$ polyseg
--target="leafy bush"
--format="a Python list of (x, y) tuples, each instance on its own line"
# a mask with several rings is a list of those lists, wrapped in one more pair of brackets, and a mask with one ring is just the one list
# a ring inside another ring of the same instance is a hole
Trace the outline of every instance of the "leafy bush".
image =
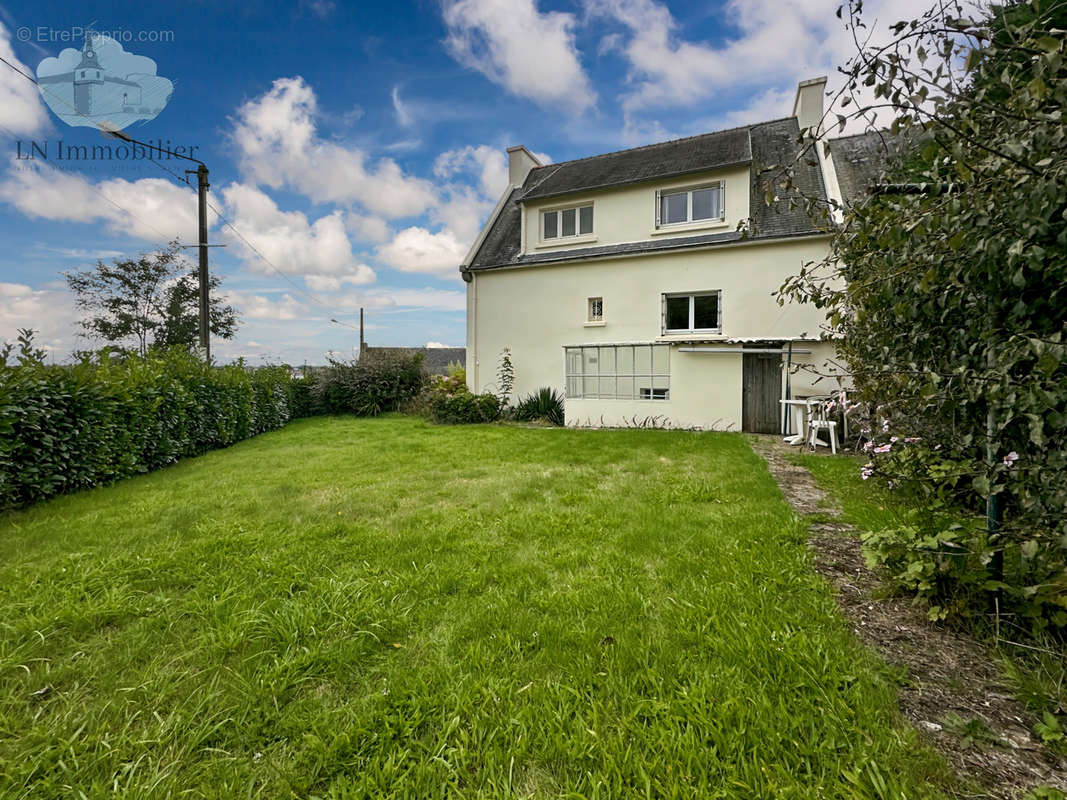
[(564, 426), (564, 411), (563, 398), (553, 389), (549, 387), (542, 387), (535, 393), (527, 396), (518, 402), (514, 414), (514, 419), (526, 421), (542, 420), (558, 426)]
[(17, 361), (9, 365), (11, 347), (0, 353), (0, 510), (18, 507), (59, 494), (110, 482), (149, 470), (283, 426), (290, 418), (290, 380), (287, 368), (273, 367), (250, 369), (241, 364), (212, 367), (180, 349), (146, 357), (86, 357), (72, 366), (45, 365), (41, 353), (34, 350), (28, 332), (22, 333)]
[[(830, 252), (822, 264), (809, 264), (783, 287), (785, 296), (823, 307), (854, 380), (854, 395), (874, 412), (872, 460), (864, 475), (882, 474), (930, 514), (899, 531), (895, 547), (882, 539), (873, 552), (899, 580), (932, 604), (937, 615), (955, 606), (956, 598), (979, 586), (970, 613), (978, 620), (993, 607), (1030, 632), (1067, 638), (1067, 324), (1067, 116), (1067, 5), (1037, 0), (987, 8), (977, 20), (962, 21), (956, 9), (938, 4), (918, 19), (899, 22), (892, 42), (872, 45), (843, 68), (853, 115), (860, 119), (876, 104), (893, 125), (869, 140), (882, 143), (887, 164), (881, 192), (848, 205), (832, 234)], [(936, 510), (948, 504), (966, 516), (991, 519), (965, 531), (948, 530)], [(963, 562), (945, 562), (944, 545), (950, 539), (969, 556)], [(896, 59), (919, 53), (922, 70), (899, 69)]]
[(328, 366), (314, 373), (310, 390), (310, 408), (312, 412), (329, 414), (352, 413), (362, 416), (376, 416), (383, 413), (400, 410), (404, 405), (417, 396), (426, 384), (422, 355), (388, 351), (384, 352), (370, 350), (356, 361), (331, 360)]
[(449, 424), (465, 424), (491, 422), (499, 419), (501, 412), (501, 404), (498, 397), (490, 393), (476, 394), (470, 392), (465, 383), (457, 376), (436, 376), (428, 392), (428, 405), (431, 417), (435, 422)]

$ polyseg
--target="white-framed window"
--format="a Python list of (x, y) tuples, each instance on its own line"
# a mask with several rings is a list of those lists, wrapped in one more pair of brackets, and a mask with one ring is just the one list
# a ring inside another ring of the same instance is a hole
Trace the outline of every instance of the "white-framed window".
[(725, 221), (725, 182), (719, 181), (707, 185), (679, 189), (661, 190), (656, 191), (656, 224), (657, 228), (702, 222)]
[(587, 322), (602, 322), (604, 318), (603, 297), (589, 297), (587, 303)]
[(662, 329), (664, 334), (693, 333), (720, 333), (722, 328), (722, 315), (721, 290), (703, 292), (666, 294), (662, 295)]
[(636, 345), (604, 345), (569, 347), (565, 350), (566, 394), (568, 398), (580, 399), (639, 400), (669, 400), (670, 392), (669, 345), (640, 344)]
[(591, 235), (593, 231), (593, 204), (584, 205), (543, 211), (541, 217), (541, 228), (542, 240), (546, 241), (564, 238)]

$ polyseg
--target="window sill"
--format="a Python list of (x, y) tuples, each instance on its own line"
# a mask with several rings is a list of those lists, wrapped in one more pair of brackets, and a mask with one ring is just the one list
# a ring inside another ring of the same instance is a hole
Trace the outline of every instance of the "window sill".
[(586, 236), (565, 237), (561, 237), (557, 240), (539, 242), (534, 249), (557, 248), (577, 244), (595, 243), (599, 239), (594, 235), (584, 235)]
[(660, 339), (667, 341), (688, 337), (699, 336), (711, 338), (727, 338), (720, 329), (694, 329), (696, 330), (673, 331), (666, 331), (661, 334)]
[(605, 327), (607, 321), (586, 321), (583, 323), (583, 327)]
[(650, 232), (650, 236), (654, 237), (674, 234), (724, 229), (729, 228), (728, 222), (724, 221), (716, 221), (709, 223), (692, 223), (664, 226), (654, 229)]

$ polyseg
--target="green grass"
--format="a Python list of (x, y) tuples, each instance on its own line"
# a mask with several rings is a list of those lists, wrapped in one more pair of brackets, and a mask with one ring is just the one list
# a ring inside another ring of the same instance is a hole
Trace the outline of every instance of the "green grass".
[(322, 797), (337, 798), (940, 798), (948, 770), (897, 716), (891, 672), (849, 634), (826, 585), (811, 569), (803, 524), (789, 509), (761, 461), (740, 435), (653, 431), (581, 431), (494, 426), (447, 428), (396, 418), (307, 420), (165, 470), (0, 518), (0, 798)]

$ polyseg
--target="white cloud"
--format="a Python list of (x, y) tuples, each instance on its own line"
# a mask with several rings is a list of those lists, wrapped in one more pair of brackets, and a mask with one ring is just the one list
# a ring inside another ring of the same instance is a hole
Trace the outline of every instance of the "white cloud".
[(466, 310), (466, 295), (464, 290), (451, 290), (428, 287), (420, 288), (376, 287), (340, 297), (339, 302), (342, 307), (354, 309), (364, 307), (370, 309), (403, 311), (412, 310), (460, 311)]
[(380, 159), (372, 165), (363, 150), (320, 139), (316, 128), (317, 101), (313, 90), (300, 77), (276, 79), (270, 91), (238, 108), (233, 134), (242, 170), (251, 181), (274, 188), (287, 187), (295, 190), (317, 203), (358, 203), (372, 213), (391, 219), (420, 215), (436, 201), (431, 182), (408, 175), (391, 159)]
[(290, 321), (307, 317), (308, 313), (305, 305), (288, 294), (283, 294), (279, 300), (273, 300), (264, 294), (248, 293), (235, 291), (231, 291), (226, 294), (226, 300), (237, 308), (240, 316), (244, 320)]
[(443, 152), (435, 160), (433, 168), (434, 175), (442, 179), (448, 179), (460, 174), (473, 174), (477, 176), (479, 189), (486, 197), (499, 197), (508, 185), (508, 166), (506, 154), (503, 150), (485, 145), (479, 145), (460, 148)]
[[(35, 167), (16, 163), (0, 185), (0, 198), (11, 204), (27, 216), (51, 220), (87, 223), (100, 222), (112, 233), (124, 234), (157, 244), (179, 237), (186, 244), (198, 242), (197, 200), (194, 192), (165, 179), (145, 178), (133, 182), (118, 178), (92, 183), (80, 175), (40, 165)], [(215, 215), (209, 208), (209, 225), (214, 225)]]
[[(10, 67), (0, 64), (0, 129), (16, 136), (32, 136), (46, 130), (50, 127), (48, 115), (37, 88), (31, 81), (19, 75)], [(26, 75), (33, 75), (33, 71), (21, 63), (15, 56), (7, 28), (0, 21), (0, 56), (10, 62)]]
[(48, 350), (61, 352), (75, 349), (79, 344), (77, 337), (77, 315), (72, 296), (68, 291), (61, 289), (36, 289), (24, 284), (0, 282), (0, 342), (15, 340), (19, 328), (30, 328), (36, 332), (34, 339), (36, 346)]
[[(628, 31), (626, 37), (608, 33), (601, 41), (601, 50), (620, 52), (630, 65), (628, 80), (634, 87), (621, 98), (626, 115), (662, 107), (692, 107), (711, 97), (750, 87), (762, 88), (760, 94), (713, 127), (720, 128), (788, 115), (797, 81), (823, 74), (833, 75), (854, 51), (853, 40), (835, 14), (841, 0), (811, 0), (801, 3), (790, 0), (730, 0), (721, 13), (740, 33), (718, 45), (686, 40), (668, 6), (655, 0), (585, 0), (590, 14), (619, 23)], [(884, 38), (890, 23), (921, 13), (928, 5), (927, 0), (875, 0), (865, 4), (864, 20)]]
[(430, 349), (451, 349), (450, 345), (439, 342), (433, 341), (429, 341), (425, 343), (425, 348)]
[(539, 12), (534, 0), (446, 0), (442, 14), (449, 33), (445, 43), (453, 56), (462, 64), (476, 70), (516, 95), (529, 98), (542, 105), (581, 113), (595, 104), (596, 95), (582, 67), (574, 39), (575, 15), (562, 12)]
[(394, 86), (392, 90), (391, 97), (396, 119), (398, 124), (404, 127), (410, 127), (414, 122), (414, 118), (412, 112), (399, 96), (399, 86)]
[(313, 291), (322, 292), (336, 292), (346, 285), (362, 285), (374, 281), (375, 273), (370, 267), (360, 264), (357, 270), (354, 274), (338, 276), (330, 275), (304, 275), (305, 282)]
[[(312, 222), (301, 212), (280, 210), (274, 201), (259, 189), (234, 182), (223, 190), (223, 197), (232, 215), (234, 227), (277, 268), (289, 274), (329, 276), (357, 283), (370, 283), (376, 278), (373, 270), (355, 258), (345, 229), (344, 212), (337, 210)], [(224, 228), (224, 234), (239, 251), (251, 270), (263, 273), (270, 269), (243, 243)]]
[(444, 277), (459, 277), (458, 268), (470, 246), (460, 241), (453, 232), (447, 229), (434, 233), (423, 227), (409, 227), (399, 232), (392, 241), (377, 248), (377, 255), (383, 262), (396, 269), (407, 272), (427, 273)]

